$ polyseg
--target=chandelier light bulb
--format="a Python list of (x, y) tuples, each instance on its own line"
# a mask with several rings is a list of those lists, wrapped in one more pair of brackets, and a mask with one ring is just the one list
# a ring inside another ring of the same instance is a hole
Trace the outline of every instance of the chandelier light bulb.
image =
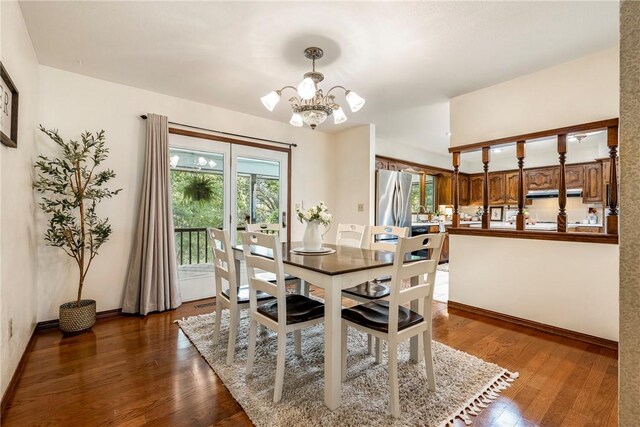
[(337, 124), (343, 123), (343, 122), (347, 121), (347, 117), (341, 107), (337, 108), (339, 109), (334, 110), (333, 114), (334, 116), (334, 123)]
[(273, 110), (278, 103), (280, 99), (280, 95), (277, 91), (273, 91), (268, 94), (262, 97), (261, 100), (263, 104), (269, 111), (273, 111)]
[(204, 157), (200, 156), (197, 161), (197, 164), (200, 166), (205, 166), (207, 164), (207, 160)]
[(302, 127), (303, 125), (303, 121), (302, 116), (298, 113), (293, 113), (289, 123), (294, 126), (298, 127)]
[(356, 112), (360, 110), (364, 105), (365, 104), (365, 100), (354, 92), (352, 91), (347, 91), (346, 95), (346, 99), (349, 104), (352, 111), (352, 112)]
[(209, 167), (212, 169), (216, 167), (217, 163), (213, 160), (209, 160), (208, 163)]
[(309, 77), (305, 77), (302, 81), (298, 86), (297, 90), (299, 95), (303, 99), (308, 100), (313, 98), (316, 93), (316, 86), (314, 81)]

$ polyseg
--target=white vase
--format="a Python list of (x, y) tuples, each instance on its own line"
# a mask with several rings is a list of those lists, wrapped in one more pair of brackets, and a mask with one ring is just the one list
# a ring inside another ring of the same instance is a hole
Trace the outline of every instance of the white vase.
[(319, 250), (322, 246), (322, 237), (319, 230), (319, 223), (315, 221), (307, 222), (305, 232), (303, 238), (303, 245), (304, 249), (309, 250)]

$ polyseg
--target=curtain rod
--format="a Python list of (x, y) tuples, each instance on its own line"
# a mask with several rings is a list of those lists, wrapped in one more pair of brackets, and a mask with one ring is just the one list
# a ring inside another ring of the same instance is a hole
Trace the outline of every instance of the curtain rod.
[[(238, 134), (220, 131), (189, 125), (170, 121), (167, 123), (171, 124), (189, 128), (201, 130), (226, 135), (244, 138), (283, 145), (290, 147), (297, 147), (297, 144), (293, 143), (288, 143), (267, 139), (249, 136)], [(146, 120), (148, 116), (142, 115), (139, 117)]]

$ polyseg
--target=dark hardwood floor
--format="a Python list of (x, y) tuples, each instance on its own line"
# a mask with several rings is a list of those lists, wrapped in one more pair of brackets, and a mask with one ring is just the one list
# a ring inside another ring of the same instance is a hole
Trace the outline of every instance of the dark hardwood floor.
[[(214, 373), (173, 321), (183, 317), (211, 312), (213, 305), (201, 306), (213, 300), (186, 303), (175, 311), (141, 317), (119, 316), (98, 321), (90, 333), (66, 338), (57, 330), (38, 331), (13, 395), (1, 420), (3, 426), (61, 425), (88, 426), (116, 425), (137, 426), (149, 425), (158, 426), (251, 425), (250, 421)], [(617, 426), (617, 355), (615, 351), (452, 309), (441, 303), (435, 303), (434, 339), (519, 373), (521, 377), (479, 416), (474, 418), (475, 426)]]

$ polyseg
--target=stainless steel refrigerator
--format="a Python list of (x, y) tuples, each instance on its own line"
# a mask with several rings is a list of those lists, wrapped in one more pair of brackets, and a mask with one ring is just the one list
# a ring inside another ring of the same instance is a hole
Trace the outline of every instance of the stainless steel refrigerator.
[[(376, 197), (377, 201), (376, 214), (376, 225), (387, 225), (401, 227), (411, 227), (411, 196), (412, 174), (400, 172), (384, 170), (377, 170), (377, 176)], [(380, 235), (377, 240), (393, 240), (395, 236), (389, 235)]]

